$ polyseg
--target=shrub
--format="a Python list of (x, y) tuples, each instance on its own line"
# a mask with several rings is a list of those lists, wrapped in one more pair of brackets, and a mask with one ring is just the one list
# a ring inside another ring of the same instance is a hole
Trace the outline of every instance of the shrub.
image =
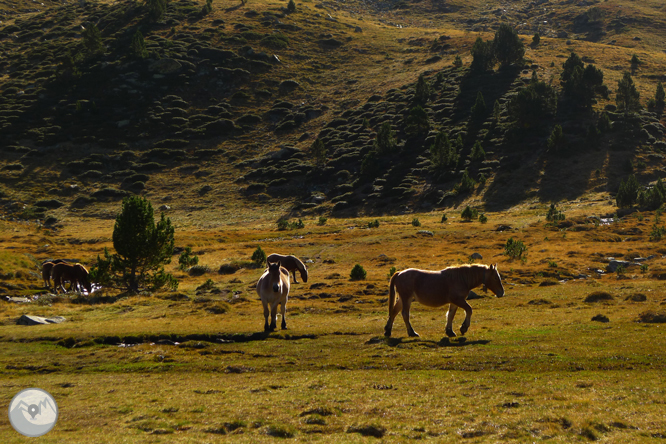
[(427, 134), (430, 128), (429, 115), (419, 104), (411, 109), (409, 114), (406, 120), (406, 132), (410, 134), (418, 135), (422, 135)]
[(148, 57), (148, 53), (145, 42), (143, 36), (138, 29), (134, 35), (133, 35), (130, 46), (130, 53), (133, 57), (142, 59)]
[(350, 276), (351, 280), (362, 280), (366, 279), (367, 274), (363, 267), (359, 264), (356, 264), (351, 271)]
[(484, 224), (487, 223), (488, 219), (486, 215), (485, 214), (481, 214), (478, 219), (480, 223)]
[(473, 146), (471, 150), (471, 155), (470, 155), (472, 160), (478, 160), (485, 159), (486, 154), (479, 140), (477, 140)]
[(495, 57), (501, 66), (507, 66), (513, 63), (521, 63), (523, 59), (525, 51), (524, 46), (515, 29), (503, 22), (495, 34), (493, 42), (493, 51)]
[(101, 52), (105, 49), (102, 40), (101, 33), (95, 24), (88, 24), (82, 31), (83, 42), (84, 46), (89, 53), (96, 53)]
[(463, 66), (463, 62), (461, 57), (459, 56), (461, 55), (456, 55), (456, 57), (454, 59), (453, 66), (456, 68), (460, 68)]
[(322, 166), (326, 161), (327, 151), (326, 147), (321, 139), (317, 138), (313, 143), (310, 150), (317, 166)]
[(633, 55), (630, 61), (631, 67), (631, 71), (632, 75), (634, 75), (638, 67), (641, 63), (636, 54), (633, 54)]
[(534, 46), (538, 46), (540, 42), (540, 35), (538, 32), (533, 36), (532, 41), (532, 45)]
[(576, 105), (585, 108), (591, 107), (597, 94), (607, 98), (609, 89), (603, 84), (603, 72), (591, 64), (585, 65), (578, 55), (573, 51), (563, 65), (563, 70), (560, 76), (564, 94)]
[(420, 227), (421, 225), (421, 224), (418, 218), (413, 218), (412, 221), (412, 226), (416, 227)]
[(290, 13), (294, 13), (296, 10), (296, 6), (294, 2), (294, 0), (289, 0), (288, 4), (287, 5), (287, 11)]
[(565, 219), (565, 215), (560, 211), (557, 209), (554, 203), (551, 203), (551, 204), (546, 216), (546, 220), (550, 222), (555, 222), (560, 221)]
[(459, 160), (458, 152), (454, 146), (451, 143), (446, 132), (441, 131), (436, 135), (435, 140), (429, 149), (432, 163), (434, 164), (435, 168), (441, 170), (447, 168), (455, 168)]
[(657, 85), (654, 100), (655, 104), (655, 108), (659, 113), (663, 112), (666, 105), (665, 98), (666, 100), (666, 94), (664, 90), (663, 86), (660, 81)]
[(649, 188), (643, 191), (639, 192), (638, 197), (638, 201), (641, 206), (646, 208), (649, 210), (656, 210), (660, 208), (666, 199), (666, 188), (660, 178), (657, 182), (652, 188)]
[(640, 188), (636, 177), (632, 174), (627, 178), (626, 183), (623, 179), (621, 182), (618, 191), (616, 195), (616, 202), (618, 207), (621, 208), (630, 207), (635, 204), (638, 198), (638, 193)]
[(512, 259), (522, 258), (525, 252), (526, 254), (527, 248), (522, 241), (518, 240), (514, 240), (513, 238), (509, 238), (505, 245), (505, 254), (509, 256)]
[(474, 187), (476, 183), (470, 176), (467, 167), (463, 172), (461, 180), (457, 187), (457, 191), (460, 193), (465, 193), (471, 191)]
[(304, 228), (305, 225), (301, 219), (298, 220), (298, 222), (290, 222), (286, 219), (281, 219), (277, 221), (278, 230), (297, 229)]
[(486, 110), (486, 106), (484, 98), (482, 92), (478, 91), (475, 103), (471, 109), (471, 115), (473, 120), (481, 120), (485, 116)]
[(557, 94), (554, 88), (544, 82), (539, 81), (532, 82), (527, 86), (519, 90), (517, 94), (512, 97), (508, 104), (508, 110), (509, 116), (517, 122), (520, 126), (527, 127), (533, 126), (539, 124), (546, 118), (554, 114), (557, 108)]
[(446, 215), (447, 214), (442, 214), (442, 217), (440, 222), (443, 223), (447, 221), (448, 219)]
[(260, 246), (258, 246), (256, 250), (254, 252), (251, 258), (252, 262), (258, 267), (263, 267), (266, 263), (267, 256), (266, 254)]
[(199, 259), (197, 255), (192, 255), (192, 249), (188, 245), (179, 257), (179, 269), (184, 270), (198, 264)]
[(389, 270), (388, 275), (389, 280), (397, 271), (397, 268), (394, 266), (392, 266)]
[(431, 89), (429, 84), (425, 79), (423, 72), (419, 77), (416, 84), (415, 89), (415, 99), (417, 102), (424, 103), (427, 101), (431, 93)]
[(322, 226), (326, 224), (328, 219), (326, 217), (322, 216), (320, 216), (318, 220), (318, 221), (317, 225)]
[(205, 15), (203, 16), (210, 14), (212, 11), (212, 0), (206, 0), (206, 2), (204, 6), (202, 7), (201, 11), (201, 15)]
[(554, 151), (558, 151), (566, 147), (567, 143), (565, 138), (563, 134), (562, 127), (556, 124), (552, 131), (550, 136), (547, 141), (547, 146), (550, 150)]
[(616, 94), (616, 104), (619, 111), (624, 111), (625, 115), (633, 111), (638, 111), (641, 107), (639, 99), (640, 95), (636, 88), (636, 87), (631, 76), (628, 72), (625, 72), (622, 79), (618, 81), (618, 88)]
[(377, 133), (373, 146), (375, 150), (379, 153), (386, 153), (391, 152), (395, 149), (397, 144), (394, 131), (392, 130), (389, 122), (384, 122), (380, 127)]
[(166, 6), (167, 0), (144, 0), (147, 7), (150, 18), (154, 21), (159, 21), (164, 15), (166, 11)]
[(375, 220), (368, 223), (368, 228), (378, 228), (380, 224), (379, 220), (377, 219), (375, 219)]
[(194, 265), (188, 269), (188, 274), (191, 276), (201, 276), (209, 272), (210, 272), (210, 268), (204, 265)]
[(470, 68), (473, 72), (484, 72), (490, 69), (494, 66), (496, 60), (493, 45), (493, 43), (489, 41), (485, 41), (479, 36), (471, 49), (471, 53), (473, 58)]
[(469, 205), (465, 207), (461, 213), (461, 218), (467, 221), (470, 221), (478, 218), (478, 211), (479, 210), (471, 208)]

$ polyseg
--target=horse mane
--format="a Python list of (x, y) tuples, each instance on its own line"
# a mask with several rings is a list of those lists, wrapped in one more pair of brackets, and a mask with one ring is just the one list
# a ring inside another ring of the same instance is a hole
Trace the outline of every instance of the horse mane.
[(471, 286), (479, 273), (484, 272), (490, 269), (489, 265), (481, 264), (465, 264), (458, 266), (454, 266), (448, 267), (441, 271), (445, 272), (448, 271), (448, 273), (443, 273), (448, 275), (449, 279), (455, 280), (456, 279), (462, 280), (466, 285)]
[(82, 264), (78, 263), (74, 264), (77, 265), (81, 267), (88, 275), (89, 273), (89, 272), (87, 268)]

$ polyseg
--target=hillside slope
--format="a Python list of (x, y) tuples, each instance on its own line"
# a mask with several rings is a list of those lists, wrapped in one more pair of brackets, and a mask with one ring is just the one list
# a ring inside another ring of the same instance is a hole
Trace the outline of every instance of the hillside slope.
[[(265, 211), (267, 201), (277, 217), (304, 212), (352, 214), (372, 214), (444, 207), (467, 202), (498, 211), (529, 199), (548, 201), (577, 198), (588, 192), (614, 192), (620, 180), (633, 170), (644, 185), (662, 176), (664, 132), (657, 115), (645, 112), (628, 120), (620, 114), (609, 113), (620, 124), (593, 150), (586, 145), (585, 133), (605, 106), (614, 104), (614, 87), (636, 51), (642, 63), (633, 77), (646, 103), (666, 67), (664, 56), (653, 44), (659, 41), (660, 6), (656, 2), (633, 6), (622, 26), (613, 28), (613, 10), (628, 7), (621, 1), (583, 7), (564, 2), (539, 2), (556, 25), (537, 24), (542, 12), (526, 2), (513, 2), (510, 7), (449, 2), (441, 7), (429, 2), (299, 3), (292, 14), (280, 2), (241, 3), (203, 15), (199, 2), (183, 0), (169, 2), (164, 19), (152, 21), (144, 5), (132, 2), (69, 4), (36, 12), (4, 13), (9, 19), (0, 30), (3, 54), (0, 64), (0, 126), (1, 130), (0, 197), (5, 211), (19, 218), (55, 221), (72, 216), (106, 217), (115, 213), (106, 207), (129, 193), (140, 193), (185, 215), (215, 212)], [(506, 113), (506, 103), (536, 75), (557, 87), (562, 64), (572, 50), (603, 69), (611, 95), (598, 101), (591, 113), (572, 110), (561, 98), (557, 114), (528, 131), (520, 131)], [(476, 76), (469, 73), (470, 48), (479, 31), (486, 40), (502, 20), (515, 24), (527, 46), (534, 28), (553, 38), (526, 49), (527, 64)], [(429, 149), (439, 131), (459, 142), (460, 162), (446, 172), (433, 168)], [(414, 84), (421, 73), (432, 89), (421, 105), (428, 117), (428, 132), (414, 134), (408, 116), (416, 105)], [(374, 158), (374, 141), (383, 122), (389, 122), (398, 142), (395, 150)], [(82, 34), (94, 24), (100, 30), (104, 49), (96, 53), (85, 48)], [(569, 148), (555, 153), (545, 143), (556, 123), (562, 126)], [(605, 30), (604, 38), (591, 38), (579, 24), (581, 13)], [(484, 115), (472, 121), (470, 111), (480, 90), (487, 105)], [(326, 160), (318, 165), (309, 147), (318, 139), (325, 143)], [(460, 193), (464, 169), (478, 184)], [(140, 56), (133, 42), (140, 31), (147, 53)], [(472, 159), (472, 148), (479, 140), (486, 157)], [(462, 56), (462, 68), (451, 66), (455, 55)], [(501, 104), (500, 119), (492, 113), (495, 101)]]

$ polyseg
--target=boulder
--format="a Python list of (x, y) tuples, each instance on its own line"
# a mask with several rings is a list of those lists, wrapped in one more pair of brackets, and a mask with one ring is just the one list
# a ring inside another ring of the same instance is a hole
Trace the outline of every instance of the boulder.
[(470, 259), (473, 259), (482, 260), (483, 258), (481, 254), (477, 252), (470, 254)]
[(35, 325), (56, 324), (65, 321), (65, 317), (58, 316), (47, 318), (38, 316), (28, 315), (22, 315), (17, 321), (17, 325)]
[(619, 260), (611, 259), (609, 263), (606, 268), (606, 271), (611, 273), (616, 271), (620, 266), (624, 267), (625, 269), (633, 264), (632, 262)]

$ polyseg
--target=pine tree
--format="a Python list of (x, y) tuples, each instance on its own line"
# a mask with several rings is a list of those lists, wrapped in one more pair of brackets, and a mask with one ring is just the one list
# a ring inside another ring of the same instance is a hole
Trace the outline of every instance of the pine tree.
[(636, 54), (633, 54), (633, 55), (630, 62), (631, 64), (631, 74), (634, 75), (640, 64), (641, 63)]
[(655, 106), (658, 112), (663, 112), (664, 109), (666, 104), (665, 102), (666, 96), (663, 86), (661, 82), (657, 84), (654, 101), (655, 99)]
[(166, 6), (167, 0), (144, 0), (147, 7), (150, 18), (154, 21), (158, 21), (161, 20), (166, 12)]
[(411, 134), (420, 135), (427, 134), (429, 130), (430, 126), (429, 117), (426, 111), (419, 105), (411, 109), (409, 114), (406, 120), (406, 131)]
[(85, 27), (82, 26), (82, 32), (83, 42), (84, 46), (88, 52), (93, 54), (103, 52), (104, 48), (100, 31), (94, 23)]
[(326, 161), (327, 150), (322, 140), (318, 138), (313, 143), (311, 147), (312, 156), (314, 157), (317, 166), (322, 166)]
[(144, 58), (148, 57), (148, 53), (145, 42), (143, 36), (138, 29), (134, 35), (133, 34), (132, 40), (130, 46), (130, 52), (134, 57), (139, 58)]
[(294, 2), (294, 0), (289, 0), (289, 1), (287, 5), (287, 11), (290, 13), (292, 13), (296, 11), (296, 6)]
[(386, 153), (390, 152), (394, 150), (397, 144), (394, 131), (393, 131), (389, 122), (384, 122), (380, 127), (373, 145), (375, 150), (379, 153)]
[(495, 34), (493, 42), (493, 51), (496, 58), (502, 67), (505, 67), (511, 64), (522, 62), (525, 51), (522, 41), (515, 30), (509, 25), (503, 22)]
[(471, 50), (471, 52), (473, 59), (470, 67), (473, 72), (483, 72), (492, 69), (496, 61), (493, 45), (491, 41), (484, 42), (482, 38), (478, 36)]
[(481, 144), (481, 141), (477, 140), (473, 146), (471, 150), (471, 160), (478, 160), (485, 159), (486, 154)]
[(418, 79), (415, 88), (415, 101), (421, 103), (426, 103), (431, 93), (431, 89), (425, 78), (423, 74), (421, 74)]
[(112, 238), (116, 253), (113, 257), (113, 269), (116, 274), (121, 274), (120, 281), (131, 291), (137, 291), (148, 283), (156, 284), (155, 279), (170, 282), (168, 274), (164, 273), (163, 265), (170, 264), (174, 246), (174, 229), (169, 218), (162, 213), (159, 222), (155, 223), (152, 206), (147, 199), (137, 196), (131, 196), (123, 200), (121, 213), (117, 215)]
[(471, 110), (472, 120), (481, 120), (485, 116), (486, 112), (486, 106), (484, 98), (482, 92), (478, 91), (475, 103)]
[(629, 114), (630, 112), (639, 110), (641, 106), (639, 99), (640, 95), (636, 88), (636, 87), (631, 76), (628, 72), (625, 72), (622, 79), (618, 81), (618, 87), (616, 95), (616, 103), (619, 110), (624, 111), (625, 115)]

